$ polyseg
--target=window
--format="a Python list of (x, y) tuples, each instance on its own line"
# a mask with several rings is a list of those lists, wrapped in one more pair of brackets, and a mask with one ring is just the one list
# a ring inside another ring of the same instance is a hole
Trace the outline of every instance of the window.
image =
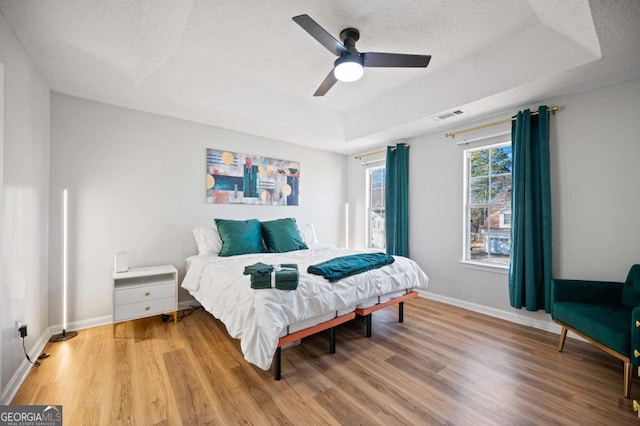
[(510, 236), (512, 216), (511, 207), (512, 179), (512, 150), (511, 143), (504, 143), (465, 151), (465, 183), (464, 250), (463, 261), (468, 261), (500, 266), (508, 266), (510, 259)]
[(386, 169), (384, 165), (366, 168), (366, 181), (367, 193), (366, 197), (367, 213), (367, 248), (378, 249), (385, 249), (386, 245), (385, 222), (385, 191)]

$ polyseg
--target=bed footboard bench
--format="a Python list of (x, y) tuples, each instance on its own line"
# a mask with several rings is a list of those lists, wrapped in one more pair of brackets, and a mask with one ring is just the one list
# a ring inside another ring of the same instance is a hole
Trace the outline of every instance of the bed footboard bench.
[(275, 380), (281, 380), (281, 347), (319, 332), (329, 329), (330, 333), (330, 345), (329, 352), (334, 355), (335, 351), (335, 327), (343, 323), (353, 320), (356, 314), (355, 312), (350, 312), (319, 324), (284, 336), (279, 339), (273, 362), (274, 376)]
[(410, 291), (405, 294), (367, 308), (358, 309), (354, 310), (357, 315), (365, 317), (366, 321), (366, 337), (372, 337), (372, 313), (379, 310), (395, 304), (399, 304), (399, 322), (404, 322), (404, 301), (417, 297), (419, 292), (415, 291)]

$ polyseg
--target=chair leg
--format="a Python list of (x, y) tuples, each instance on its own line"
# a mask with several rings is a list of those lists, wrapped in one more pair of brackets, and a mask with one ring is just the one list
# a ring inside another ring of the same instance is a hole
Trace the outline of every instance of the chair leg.
[(630, 398), (631, 380), (633, 368), (632, 364), (628, 361), (625, 361), (624, 366), (624, 394), (625, 398)]
[(562, 327), (558, 349), (559, 352), (562, 352), (566, 338), (567, 333), (567, 329), (564, 327)]

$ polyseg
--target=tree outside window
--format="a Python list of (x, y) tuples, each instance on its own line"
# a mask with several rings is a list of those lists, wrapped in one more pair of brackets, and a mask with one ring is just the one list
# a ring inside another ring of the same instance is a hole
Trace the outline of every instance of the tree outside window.
[(512, 177), (512, 151), (511, 144), (509, 143), (465, 151), (466, 170), (465, 225), (464, 260), (478, 262), (501, 265), (508, 265), (510, 260), (510, 232), (512, 216), (511, 207)]

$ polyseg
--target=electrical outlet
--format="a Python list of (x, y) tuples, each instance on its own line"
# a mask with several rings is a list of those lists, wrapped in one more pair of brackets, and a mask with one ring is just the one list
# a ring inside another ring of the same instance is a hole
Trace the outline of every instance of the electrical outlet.
[(19, 335), (22, 339), (23, 338), (27, 337), (27, 324), (22, 324), (19, 328)]
[(21, 328), (22, 324), (21, 320), (16, 320), (16, 337), (19, 338), (21, 337), (20, 330), (20, 326)]

